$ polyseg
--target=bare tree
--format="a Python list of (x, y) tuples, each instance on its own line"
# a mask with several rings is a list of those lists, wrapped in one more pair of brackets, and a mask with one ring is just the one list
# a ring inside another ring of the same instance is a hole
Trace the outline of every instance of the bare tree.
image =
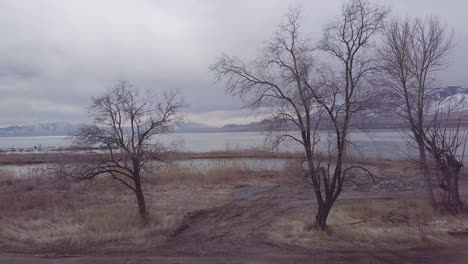
[(312, 93), (318, 104), (324, 109), (333, 127), (336, 152), (335, 167), (331, 172), (329, 165), (326, 173), (331, 180), (331, 184), (325, 194), (332, 197), (329, 201), (334, 202), (342, 190), (343, 183), (348, 171), (356, 168), (365, 170), (370, 175), (369, 171), (359, 166), (349, 164), (347, 159), (349, 142), (348, 137), (349, 131), (353, 125), (353, 117), (358, 113), (367, 109), (374, 94), (370, 81), (370, 76), (376, 71), (376, 64), (373, 39), (383, 28), (385, 19), (390, 12), (388, 8), (372, 4), (365, 0), (353, 0), (343, 4), (341, 15), (338, 19), (328, 24), (324, 30), (324, 36), (318, 48), (337, 59), (339, 67), (339, 75), (324, 81), (323, 87), (328, 88), (324, 96), (333, 100), (327, 102), (323, 100), (323, 95)]
[(179, 112), (184, 105), (183, 100), (175, 93), (166, 93), (160, 96), (150, 92), (142, 93), (133, 85), (125, 81), (121, 81), (113, 88), (103, 95), (92, 99), (92, 103), (89, 109), (90, 116), (94, 118), (95, 124), (82, 127), (74, 137), (75, 145), (85, 148), (91, 147), (100, 149), (95, 154), (95, 158), (73, 164), (73, 168), (67, 170), (69, 175), (78, 179), (91, 179), (100, 175), (108, 175), (134, 192), (138, 205), (140, 218), (145, 225), (148, 221), (148, 212), (142, 187), (143, 175), (150, 167), (153, 160), (161, 160), (166, 152), (170, 149), (171, 145), (163, 145), (155, 140), (155, 136), (170, 132), (173, 125), (179, 118)]
[(448, 33), (446, 27), (441, 25), (438, 18), (430, 17), (425, 19), (417, 18), (413, 20), (393, 20), (386, 29), (384, 39), (379, 50), (381, 63), (381, 68), (384, 78), (384, 84), (392, 89), (400, 100), (400, 107), (395, 112), (405, 119), (410, 128), (412, 137), (419, 152), (419, 162), (424, 176), (428, 200), (435, 209), (436, 202), (432, 188), (431, 175), (428, 165), (425, 143), (425, 120), (429, 105), (429, 98), (436, 73), (444, 67), (446, 58), (452, 45), (453, 34)]
[(450, 213), (455, 214), (459, 213), (464, 205), (460, 198), (459, 189), (459, 177), (460, 171), (463, 166), (463, 161), (468, 139), (468, 130), (462, 120), (463, 116), (463, 112), (454, 112), (453, 109), (441, 109), (438, 106), (431, 115), (431, 120), (426, 129), (424, 136), (424, 141), (427, 151), (431, 154), (437, 173), (437, 177), (439, 186), (443, 192), (443, 209)]
[[(287, 138), (298, 143), (304, 148), (308, 168), (307, 173), (314, 190), (318, 207), (315, 219), (315, 227), (322, 230), (326, 228), (327, 219), (331, 209), (342, 190), (345, 177), (349, 171), (360, 167), (345, 164), (347, 137), (351, 116), (362, 108), (358, 101), (361, 95), (359, 83), (370, 70), (365, 62), (357, 60), (359, 51), (365, 48), (372, 35), (380, 29), (384, 18), (389, 10), (376, 8), (361, 1), (354, 1), (343, 8), (345, 35), (337, 36), (343, 25), (337, 22), (327, 27), (323, 44), (323, 49), (339, 56), (346, 65), (346, 78), (330, 78), (329, 71), (322, 70), (316, 76), (313, 57), (314, 46), (301, 36), (299, 19), (300, 8), (291, 9), (286, 18), (286, 23), (280, 26), (270, 41), (265, 44), (258, 57), (250, 63), (246, 63), (234, 57), (222, 56), (211, 68), (219, 78), (227, 81), (229, 94), (240, 96), (252, 109), (267, 109), (272, 115), (276, 128), (286, 124), (294, 126), (299, 130), (299, 134), (288, 131), (281, 131), (275, 137), (276, 145)], [(317, 132), (322, 123), (332, 123), (333, 131), (327, 139), (329, 151), (325, 162), (318, 156), (316, 147), (320, 138)], [(345, 45), (350, 45), (351, 49), (341, 50)], [(346, 43), (339, 42), (342, 36), (346, 39)]]

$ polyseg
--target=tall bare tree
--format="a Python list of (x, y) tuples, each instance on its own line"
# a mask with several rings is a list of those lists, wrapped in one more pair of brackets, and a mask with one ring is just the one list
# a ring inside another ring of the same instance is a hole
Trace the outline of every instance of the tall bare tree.
[(433, 191), (430, 171), (428, 167), (428, 159), (425, 144), (425, 122), (429, 105), (429, 96), (433, 89), (435, 74), (445, 66), (446, 58), (452, 45), (453, 34), (447, 31), (446, 27), (442, 25), (437, 17), (429, 17), (425, 19), (420, 18), (401, 20), (394, 19), (386, 28), (384, 39), (379, 50), (382, 70), (385, 85), (393, 90), (400, 100), (400, 108), (395, 111), (405, 119), (411, 130), (411, 137), (416, 143), (419, 154), (419, 162), (424, 176), (428, 202), (435, 208), (436, 202)]
[(164, 153), (170, 149), (170, 145), (164, 145), (156, 141), (156, 136), (170, 132), (173, 125), (179, 118), (179, 112), (184, 106), (183, 100), (174, 92), (164, 94), (159, 96), (149, 91), (144, 93), (128, 82), (124, 81), (118, 83), (115, 87), (101, 96), (92, 99), (92, 103), (89, 109), (90, 116), (94, 118), (95, 124), (82, 127), (74, 137), (75, 145), (85, 148), (97, 147), (101, 150), (95, 153), (96, 158), (76, 163), (67, 170), (69, 175), (78, 179), (91, 179), (100, 175), (108, 175), (134, 192), (139, 207), (138, 214), (145, 225), (148, 221), (148, 213), (142, 186), (143, 175), (151, 166), (152, 160), (160, 160), (164, 157)]
[[(370, 101), (375, 94), (370, 81), (376, 70), (376, 62), (374, 41), (376, 36), (384, 27), (384, 21), (390, 12), (389, 8), (372, 4), (369, 0), (353, 0), (343, 4), (341, 16), (326, 26), (324, 30), (324, 35), (319, 45), (320, 49), (329, 54), (337, 60), (338, 72), (333, 78), (325, 78), (322, 86), (327, 92), (321, 94), (311, 93), (317, 102), (324, 110), (333, 127), (336, 152), (335, 166), (333, 172), (328, 165), (327, 173), (332, 180), (329, 189), (326, 193), (327, 196), (332, 195), (330, 201), (334, 202), (342, 190), (343, 183), (348, 171), (355, 168), (366, 169), (353, 165), (349, 165), (348, 158), (349, 131), (353, 126), (353, 119), (355, 115), (369, 107)], [(323, 100), (324, 97), (332, 100)]]
[[(307, 159), (307, 173), (314, 190), (317, 204), (315, 223), (317, 229), (325, 229), (328, 216), (336, 200), (342, 191), (344, 179), (349, 171), (359, 167), (346, 164), (347, 135), (352, 114), (360, 110), (362, 105), (357, 102), (360, 98), (360, 82), (371, 69), (364, 67), (365, 62), (357, 60), (361, 49), (365, 49), (372, 35), (380, 29), (388, 10), (377, 8), (359, 1), (354, 1), (345, 6), (342, 13), (345, 25), (345, 36), (347, 44), (352, 45), (352, 49), (341, 50), (342, 46), (337, 35), (342, 25), (337, 22), (326, 28), (323, 50), (339, 53), (346, 65), (346, 77), (331, 78), (327, 71), (320, 71), (316, 76), (313, 57), (314, 46), (301, 35), (300, 20), (300, 8), (291, 9), (286, 18), (286, 23), (280, 25), (270, 41), (265, 44), (258, 57), (248, 64), (234, 57), (222, 56), (211, 68), (219, 78), (227, 81), (229, 94), (239, 96), (253, 109), (267, 109), (272, 115), (276, 128), (286, 124), (294, 126), (299, 130), (299, 134), (288, 131), (282, 131), (274, 136), (276, 144), (287, 138), (300, 144), (303, 148)], [(325, 162), (318, 157), (316, 147), (320, 138), (317, 131), (321, 123), (332, 124), (333, 130), (328, 139), (329, 155)]]

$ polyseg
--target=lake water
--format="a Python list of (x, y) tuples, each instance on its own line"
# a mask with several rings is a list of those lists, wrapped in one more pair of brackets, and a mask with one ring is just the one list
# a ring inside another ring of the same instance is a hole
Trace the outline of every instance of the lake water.
[[(265, 142), (266, 134), (259, 132), (227, 132), (225, 133), (184, 133), (164, 135), (157, 140), (164, 142), (169, 142), (175, 140), (180, 142), (180, 151), (186, 151), (197, 152), (218, 151), (259, 148), (269, 148), (268, 142)], [(351, 133), (351, 139), (354, 144), (353, 151), (357, 153), (367, 154), (371, 156), (394, 157), (401, 151), (412, 151), (400, 133), (393, 131), (374, 131), (369, 133), (359, 132), (355, 132)], [(13, 149), (17, 151), (21, 149), (36, 152), (41, 152), (52, 151), (57, 148), (69, 146), (71, 143), (66, 140), (66, 137), (56, 136), (48, 137), (0, 137), (0, 150), (6, 150)], [(301, 150), (296, 142), (285, 142), (280, 148), (280, 150), (291, 151)], [(321, 149), (325, 148), (325, 140), (321, 140)]]
[[(258, 132), (232, 132), (228, 133), (185, 133), (166, 135), (158, 140), (168, 142), (176, 140), (180, 142), (182, 147), (178, 150), (196, 152), (219, 151), (242, 149), (264, 149), (269, 147), (265, 142), (266, 134)], [(397, 131), (373, 131), (369, 132), (354, 132), (350, 134), (351, 145), (350, 149), (353, 154), (360, 157), (387, 158), (393, 159), (406, 158), (410, 155), (415, 155), (415, 151), (407, 142), (407, 136)], [(252, 170), (268, 170), (277, 171), (284, 170), (290, 163), (295, 161), (283, 159), (257, 158), (235, 158), (233, 159), (211, 159), (179, 160), (174, 164), (193, 168), (202, 171), (221, 166), (225, 167), (235, 163)], [(65, 137), (56, 137), (0, 137), (0, 149), (28, 149), (33, 152), (42, 152), (53, 151), (57, 148), (71, 146)], [(54, 164), (32, 164), (30, 165), (1, 165), (0, 169), (7, 169), (19, 177), (44, 174), (50, 172), (50, 167)], [(281, 146), (280, 151), (292, 151), (301, 150), (299, 144), (292, 142), (286, 142)], [(325, 138), (326, 134), (322, 133), (318, 148), (325, 151), (327, 150)], [(468, 160), (465, 156), (465, 165)], [(14, 153), (26, 153), (17, 151)]]
[[(225, 133), (182, 133), (170, 134), (161, 136), (158, 140), (164, 142), (170, 142), (175, 140), (181, 143), (179, 150), (182, 151), (199, 152), (220, 151), (242, 149), (269, 149), (269, 144), (265, 142), (266, 134), (259, 132), (227, 132)], [(351, 143), (350, 150), (354, 155), (365, 157), (384, 158), (405, 158), (412, 154), (415, 154), (415, 150), (407, 143), (406, 137), (403, 133), (396, 131), (391, 131), (376, 130), (368, 132), (354, 132), (350, 133), (350, 139)], [(21, 149), (36, 152), (40, 152), (53, 151), (57, 148), (70, 146), (70, 142), (66, 141), (66, 137), (53, 136), (49, 137), (0, 137), (0, 150), (16, 149), (15, 150)], [(279, 150), (284, 151), (301, 151), (300, 145), (292, 141), (283, 143)], [(325, 132), (321, 132), (321, 141), (318, 146), (319, 150), (327, 151), (326, 136)]]

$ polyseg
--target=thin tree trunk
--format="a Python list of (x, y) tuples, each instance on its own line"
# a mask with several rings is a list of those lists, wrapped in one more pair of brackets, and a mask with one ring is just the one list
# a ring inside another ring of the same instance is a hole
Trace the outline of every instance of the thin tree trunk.
[(453, 214), (457, 214), (458, 213), (457, 206), (457, 202), (455, 197), (454, 188), (454, 182), (453, 175), (449, 175), (451, 174), (448, 168), (445, 173), (447, 174), (447, 194), (445, 203), (445, 207), (449, 212)]
[(418, 142), (418, 146), (420, 155), (420, 167), (423, 174), (427, 199), (429, 203), (433, 209), (437, 209), (437, 203), (434, 194), (432, 186), (432, 180), (431, 173), (428, 166), (427, 160), (426, 153), (424, 149), (424, 143)]
[(148, 224), (149, 220), (149, 216), (146, 207), (145, 199), (142, 191), (141, 188), (136, 188), (136, 195), (138, 203), (139, 211), (139, 216), (142, 223), (144, 225)]
[(459, 185), (459, 170), (454, 176), (454, 186), (453, 190), (454, 194), (454, 198), (457, 202), (459, 206), (459, 207), (463, 207), (464, 204), (463, 203), (460, 198)]

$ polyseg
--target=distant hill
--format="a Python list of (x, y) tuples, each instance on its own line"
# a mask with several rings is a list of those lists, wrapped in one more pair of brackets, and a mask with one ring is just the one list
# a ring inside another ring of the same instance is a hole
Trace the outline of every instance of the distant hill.
[(12, 126), (0, 128), (0, 137), (17, 137), (40, 136), (67, 136), (73, 134), (82, 124), (71, 123), (65, 122), (57, 122), (55, 123), (38, 124), (32, 125)]
[(214, 131), (219, 128), (200, 123), (185, 121), (181, 122), (177, 122), (174, 128), (174, 132), (179, 133), (190, 133), (205, 132), (209, 132)]
[(219, 132), (249, 132), (268, 131), (272, 126), (272, 121), (267, 119), (266, 119), (259, 122), (253, 122), (246, 124), (228, 124), (218, 129)]
[[(367, 111), (355, 117), (355, 127), (365, 129), (384, 129), (401, 128), (405, 127), (405, 123), (400, 118), (396, 116), (394, 111), (397, 106), (395, 104), (398, 100), (397, 95), (388, 92), (380, 96), (376, 105), (381, 105), (378, 110)], [(449, 86), (436, 89), (429, 95), (430, 103), (430, 112), (437, 108), (443, 111), (450, 109), (455, 112), (463, 111), (467, 126), (468, 124), (468, 88), (460, 86)], [(66, 122), (58, 122), (56, 123), (51, 123), (31, 125), (15, 126), (0, 128), (0, 137), (15, 137), (38, 136), (64, 136), (71, 135), (83, 124), (79, 124)], [(254, 122), (246, 124), (230, 124), (220, 127), (210, 126), (202, 123), (190, 122), (179, 122), (175, 125), (174, 132), (179, 133), (195, 133), (218, 132), (249, 132), (268, 131), (272, 126), (272, 120), (264, 120), (259, 122)], [(290, 129), (297, 129), (293, 126), (289, 125)], [(325, 123), (324, 128), (328, 127)]]
[[(74, 134), (80, 127), (84, 125), (83, 123), (56, 122), (54, 123), (49, 123), (29, 125), (19, 125), (11, 126), (0, 128), (0, 137), (17, 137), (40, 136), (69, 136)], [(173, 130), (177, 133), (184, 133), (207, 132), (213, 131), (219, 128), (209, 126), (201, 123), (189, 122), (178, 122)]]

